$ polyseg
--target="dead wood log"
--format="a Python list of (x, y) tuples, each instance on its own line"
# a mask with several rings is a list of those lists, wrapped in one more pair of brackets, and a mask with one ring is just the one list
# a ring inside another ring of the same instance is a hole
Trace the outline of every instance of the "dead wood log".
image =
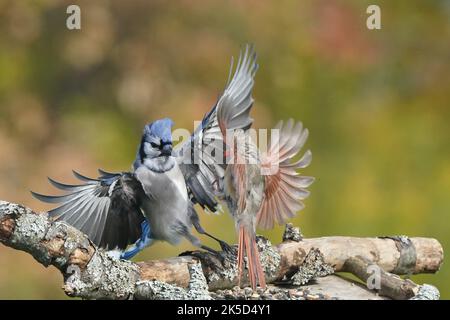
[(376, 264), (366, 258), (359, 256), (348, 258), (343, 267), (343, 271), (352, 273), (365, 283), (367, 283), (367, 287), (376, 291), (381, 295), (397, 300), (404, 300), (412, 298), (419, 292), (420, 286), (408, 279), (403, 279), (399, 276), (385, 271)]
[[(135, 263), (111, 258), (104, 252), (98, 249), (83, 233), (64, 223), (50, 221), (46, 213), (36, 213), (21, 205), (0, 201), (0, 242), (7, 246), (30, 253), (38, 262), (46, 266), (52, 265), (58, 268), (64, 276), (64, 290), (68, 295), (91, 299), (101, 298), (120, 299), (153, 297), (147, 282), (156, 281), (162, 285), (176, 285), (177, 294), (184, 297), (203, 297), (203, 291), (199, 293), (180, 292), (179, 288), (187, 288), (198, 287), (198, 281), (192, 281), (193, 271), (196, 275), (199, 268), (194, 268), (200, 259), (204, 278), (210, 291), (222, 288), (231, 288), (237, 284), (235, 259), (227, 260), (223, 266), (215, 255), (204, 252), (194, 252), (189, 255), (161, 260)], [(437, 240), (429, 238), (376, 238), (330, 237), (304, 239), (298, 242), (289, 240), (273, 247), (268, 240), (260, 237), (257, 241), (261, 251), (261, 258), (268, 282), (272, 282), (294, 274), (302, 264), (309, 251), (315, 247), (323, 254), (325, 262), (331, 265), (337, 271), (345, 270), (344, 265), (349, 258), (360, 256), (382, 267), (385, 271), (400, 274), (437, 272), (443, 260), (443, 248)]]

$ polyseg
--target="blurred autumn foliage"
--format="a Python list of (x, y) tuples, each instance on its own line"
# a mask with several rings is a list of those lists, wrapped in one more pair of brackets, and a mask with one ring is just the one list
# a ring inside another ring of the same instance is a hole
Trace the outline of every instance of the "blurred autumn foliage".
[[(50, 208), (31, 198), (29, 190), (53, 193), (46, 180), (47, 175), (72, 183), (71, 168), (92, 176), (98, 166), (108, 170), (127, 170), (132, 162), (143, 124), (164, 116), (174, 118), (175, 126), (193, 130), (193, 120), (199, 120), (210, 108), (226, 82), (230, 58), (237, 55), (242, 43), (253, 42), (258, 50), (260, 67), (256, 78), (254, 115), (255, 127), (268, 128), (278, 120), (293, 117), (302, 121), (311, 131), (307, 147), (313, 149), (313, 165), (304, 172), (317, 178), (305, 208), (293, 221), (307, 237), (331, 235), (371, 236), (401, 234), (438, 238), (446, 248), (450, 245), (449, 226), (450, 198), (450, 2), (414, 0), (382, 1), (349, 0), (265, 1), (120, 1), (0, 0), (0, 199), (24, 204), (38, 210)], [(60, 274), (54, 269), (46, 270), (25, 254), (0, 245), (0, 298), (63, 298)], [(233, 226), (230, 217), (201, 214), (204, 226), (226, 241), (235, 242)], [(416, 281), (436, 284), (445, 298), (450, 298), (450, 268), (445, 264), (439, 274), (413, 277)], [(191, 248), (188, 242), (179, 247), (159, 243), (140, 254), (137, 259), (169, 257)], [(366, 29), (366, 7), (375, 2), (382, 8), (382, 30)], [(81, 7), (82, 30), (66, 29), (66, 7), (74, 2)], [(274, 242), (280, 242), (282, 226), (266, 234)]]

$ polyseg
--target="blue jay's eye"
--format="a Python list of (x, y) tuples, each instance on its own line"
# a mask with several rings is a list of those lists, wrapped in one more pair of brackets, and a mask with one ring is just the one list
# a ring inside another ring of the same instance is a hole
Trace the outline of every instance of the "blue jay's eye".
[(159, 144), (152, 142), (150, 143), (153, 148), (159, 148)]

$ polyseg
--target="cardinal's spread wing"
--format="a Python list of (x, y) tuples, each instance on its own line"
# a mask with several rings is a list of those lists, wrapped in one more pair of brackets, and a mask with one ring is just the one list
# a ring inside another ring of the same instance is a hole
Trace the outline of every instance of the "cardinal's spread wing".
[(44, 202), (60, 204), (57, 208), (50, 210), (49, 215), (56, 220), (64, 221), (85, 233), (97, 246), (107, 249), (124, 249), (130, 244), (135, 242), (141, 236), (141, 223), (144, 219), (139, 204), (139, 194), (142, 189), (141, 185), (136, 179), (132, 173), (110, 173), (100, 170), (100, 177), (96, 179), (86, 177), (74, 171), (74, 175), (85, 183), (77, 185), (68, 185), (57, 182), (49, 178), (50, 183), (57, 188), (69, 193), (61, 196), (47, 196), (32, 192), (34, 197)]
[[(177, 150), (178, 162), (185, 178), (192, 201), (213, 212), (217, 210), (216, 196), (223, 192), (222, 182), (224, 175), (225, 163), (223, 130), (241, 129), (246, 130), (252, 125), (253, 120), (249, 114), (253, 104), (252, 91), (254, 83), (254, 76), (257, 70), (256, 55), (252, 46), (248, 45), (241, 51), (236, 69), (232, 78), (228, 82), (224, 91), (210, 112), (206, 114), (201, 124), (195, 131), (188, 141), (184, 142)], [(233, 60), (230, 70), (230, 77), (233, 70)], [(221, 115), (216, 111), (221, 110)]]
[[(298, 122), (294, 126), (294, 122), (291, 118), (284, 126), (282, 121), (274, 128), (279, 130), (279, 143), (271, 144), (268, 149), (267, 153), (261, 156), (261, 167), (271, 174), (265, 175), (265, 184), (264, 199), (257, 217), (258, 226), (265, 229), (272, 229), (275, 223), (282, 224), (288, 219), (295, 215), (296, 212), (304, 208), (303, 200), (309, 196), (309, 192), (306, 188), (314, 182), (314, 177), (300, 176), (297, 170), (306, 167), (310, 164), (312, 157), (312, 153), (308, 150), (298, 161), (294, 162), (292, 160), (300, 151), (307, 139), (308, 135), (308, 130), (303, 128), (302, 123)], [(278, 168), (271, 173), (274, 164), (278, 164)]]

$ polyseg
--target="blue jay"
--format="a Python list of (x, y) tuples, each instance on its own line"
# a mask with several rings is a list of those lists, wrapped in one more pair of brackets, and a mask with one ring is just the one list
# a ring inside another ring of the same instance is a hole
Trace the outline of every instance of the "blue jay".
[(163, 240), (175, 245), (184, 237), (196, 246), (201, 246), (199, 240), (190, 233), (192, 225), (189, 214), (187, 189), (183, 175), (172, 152), (172, 120), (166, 118), (154, 122), (145, 126), (142, 137), (133, 166), (132, 172), (112, 173), (99, 170), (101, 176), (97, 179), (92, 179), (75, 172), (75, 176), (86, 183), (79, 185), (67, 185), (48, 179), (54, 186), (70, 193), (62, 196), (45, 196), (33, 192), (34, 197), (46, 202), (63, 204), (50, 211), (49, 216), (57, 220), (63, 220), (86, 233), (95, 244), (108, 250), (125, 249), (129, 244), (135, 243), (130, 249), (122, 253), (121, 258), (128, 259), (150, 244), (155, 240)]
[(221, 121), (217, 116), (217, 108), (227, 109), (228, 129), (247, 129), (253, 124), (249, 114), (253, 101), (251, 95), (253, 80), (257, 67), (255, 54), (252, 47), (246, 45), (245, 52), (241, 52), (238, 64), (231, 80), (233, 65), (232, 61), (228, 83), (223, 93), (213, 107), (205, 116), (200, 125), (189, 139), (174, 150), (171, 131), (173, 123), (170, 119), (161, 119), (145, 126), (131, 172), (112, 173), (100, 170), (98, 179), (90, 178), (73, 171), (75, 177), (84, 183), (77, 185), (67, 185), (49, 178), (51, 185), (69, 193), (59, 196), (49, 196), (32, 192), (33, 196), (44, 202), (61, 204), (48, 212), (49, 216), (56, 220), (64, 221), (85, 233), (98, 246), (107, 250), (117, 250), (121, 252), (120, 258), (129, 259), (156, 240), (166, 241), (175, 245), (183, 238), (187, 239), (194, 245), (210, 251), (215, 251), (202, 245), (198, 239), (190, 233), (193, 225), (199, 233), (213, 238), (219, 242), (223, 249), (228, 247), (225, 243), (206, 232), (201, 226), (194, 205), (198, 204), (209, 211), (219, 212), (218, 196), (223, 192), (223, 180), (226, 164), (222, 161), (216, 161), (215, 156), (224, 155), (224, 141), (219, 125)]

